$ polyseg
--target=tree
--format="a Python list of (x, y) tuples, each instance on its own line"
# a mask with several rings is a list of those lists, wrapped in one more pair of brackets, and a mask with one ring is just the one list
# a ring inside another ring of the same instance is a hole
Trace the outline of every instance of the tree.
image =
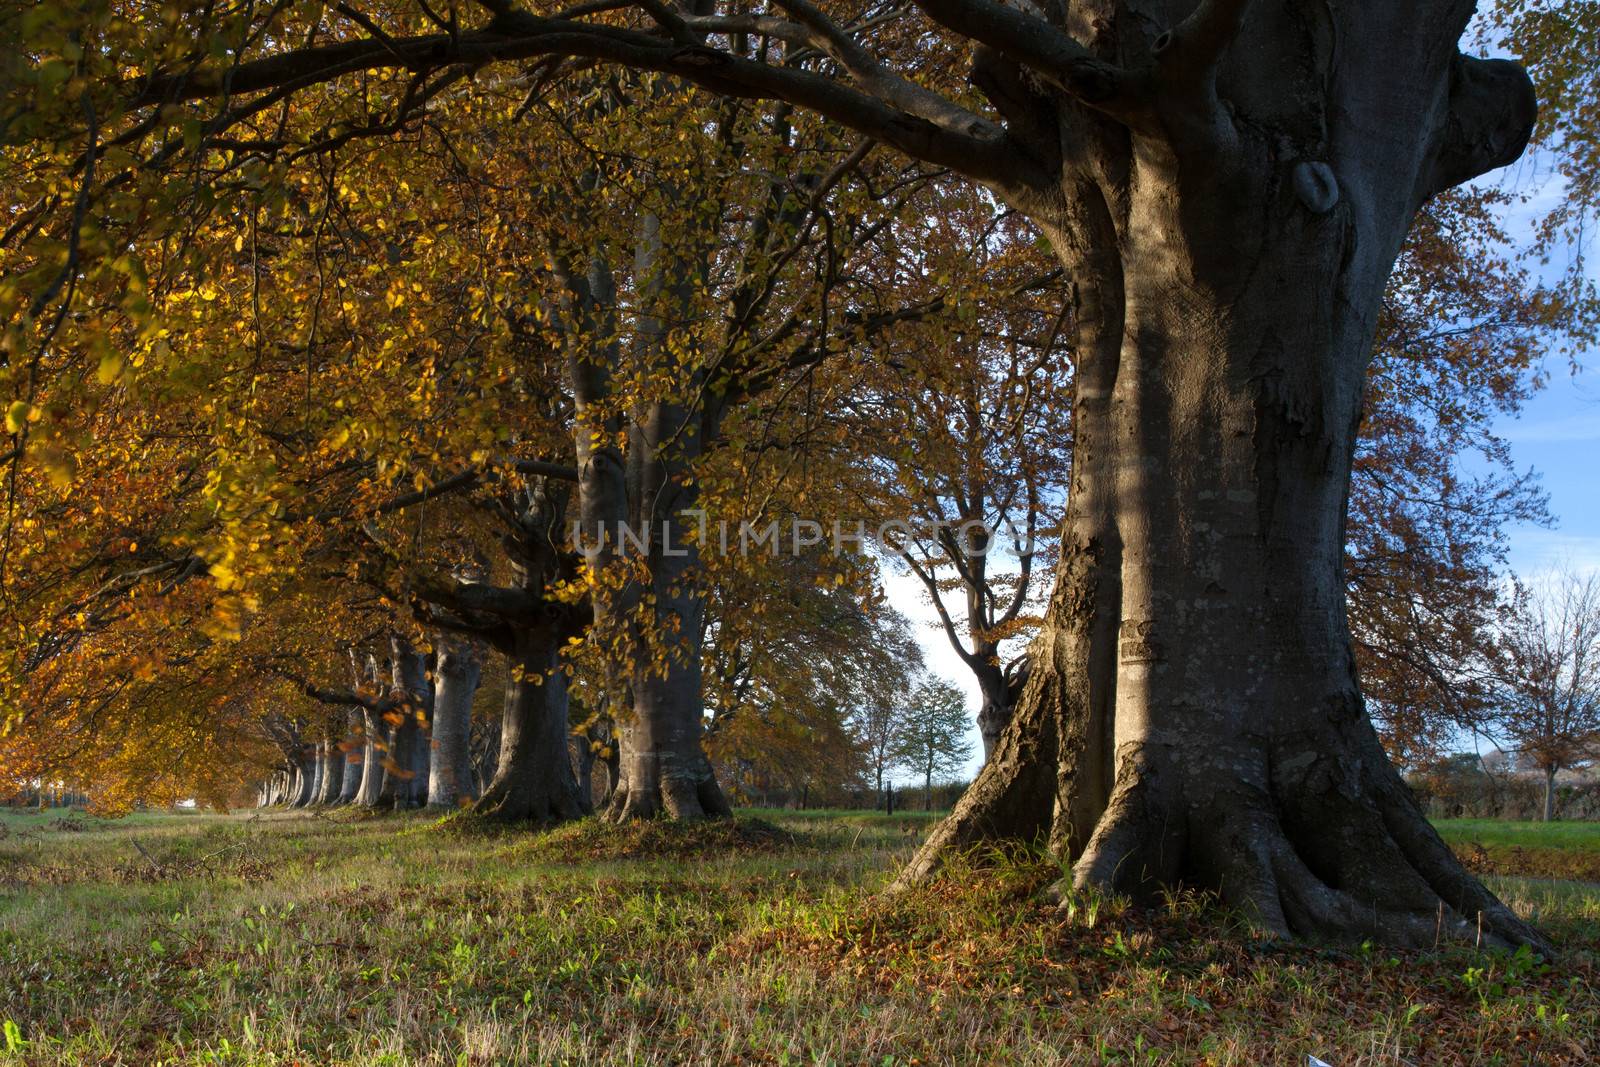
[(921, 657), (902, 616), (882, 601), (866, 558), (830, 556), (814, 551), (799, 556), (761, 557), (724, 568), (708, 602), (714, 619), (707, 640), (707, 750), (724, 781), (747, 802), (771, 795), (775, 786), (794, 800), (842, 798), (873, 774), (880, 794), (893, 740), (863, 728), (877, 702), (902, 699)]
[[(1433, 943), (1441, 933), (1537, 944), (1540, 938), (1463, 870), (1429, 825), (1386, 758), (1361, 702), (1344, 608), (1343, 527), (1364, 376), (1385, 282), (1414, 214), (1429, 197), (1518, 158), (1537, 111), (1527, 75), (1512, 62), (1464, 57), (1456, 46), (1474, 7), (1463, 0), (1271, 6), (1240, 0), (1069, 0), (1026, 12), (989, 0), (918, 0), (939, 31), (906, 30), (904, 8), (842, 23), (803, 0), (785, 0), (786, 17), (663, 6), (545, 19), (504, 0), (483, 0), (483, 21), (430, 25), (411, 12), (374, 34), (367, 15), (307, 29), (302, 8), (245, 13), (234, 54), (215, 61), (205, 51), (225, 28), (204, 11), (164, 33), (140, 22), (83, 20), (93, 38), (34, 68), (35, 82), (77, 76), (79, 100), (14, 119), (18, 129), (86, 146), (76, 156), (94, 159), (104, 115), (134, 142), (153, 129), (173, 130), (173, 153), (219, 140), (284, 96), (360, 74), (403, 115), (485, 64), (572, 55), (672, 74), (722, 95), (779, 98), (980, 183), (1039, 227), (1070, 276), (1076, 399), (1071, 490), (1056, 581), (1012, 722), (978, 780), (914, 859), (905, 882), (930, 875), (950, 852), (991, 836), (1048, 838), (1073, 864), (1073, 885), (1144, 894), (1177, 882), (1213, 887), (1268, 931)], [(82, 229), (60, 205), (66, 269), (41, 265), (30, 306), (54, 307), (73, 269)], [(951, 85), (955, 57), (971, 48), (980, 103)], [(95, 180), (87, 167), (65, 168), (78, 189)], [(53, 331), (47, 314), (24, 348)]]
[(1366, 700), (1391, 758), (1410, 768), (1446, 754), (1466, 732), (1483, 735), (1494, 700), (1485, 667), (1504, 575), (1508, 526), (1549, 521), (1543, 496), (1531, 471), (1516, 468), (1508, 444), (1494, 432), (1495, 419), (1514, 415), (1541, 383), (1540, 362), (1593, 331), (1592, 311), (1563, 290), (1539, 282), (1510, 255), (1511, 239), (1497, 218), (1509, 195), (1498, 188), (1457, 189), (1433, 199), (1420, 214), (1408, 238), (1385, 297), (1355, 457), (1346, 545), (1350, 621)]
[(907, 528), (888, 547), (923, 585), (946, 639), (976, 680), (983, 699), (977, 718), (987, 759), (1009, 719), (1019, 677), (1003, 660), (1019, 651), (1039, 621), (1041, 575), (1047, 575), (1054, 556), (1054, 526), (1063, 504), (1069, 460), (1071, 385), (1065, 342), (1060, 272), (1025, 221), (1014, 212), (998, 211), (983, 191), (949, 180), (930, 185), (896, 227), (896, 240), (919, 251), (906, 265), (891, 261), (891, 281), (915, 292), (936, 278), (955, 294), (939, 312), (885, 334), (873, 344), (859, 394), (849, 400), (846, 417), (857, 432), (848, 446), (859, 452), (861, 440), (876, 444), (866, 462), (848, 463), (851, 496), (880, 529)]
[(1495, 637), (1492, 671), (1497, 684), (1499, 732), (1527, 763), (1543, 773), (1545, 784), (1543, 819), (1548, 822), (1554, 818), (1555, 777), (1560, 770), (1577, 766), (1593, 758), (1600, 735), (1600, 574), (1581, 575), (1566, 569), (1533, 586), (1516, 583)]
[(967, 738), (969, 723), (964, 695), (960, 688), (942, 679), (929, 676), (918, 682), (907, 698), (901, 713), (901, 725), (893, 753), (899, 765), (923, 777), (926, 810), (933, 811), (932, 788), (936, 778), (944, 780), (962, 769), (972, 750)]

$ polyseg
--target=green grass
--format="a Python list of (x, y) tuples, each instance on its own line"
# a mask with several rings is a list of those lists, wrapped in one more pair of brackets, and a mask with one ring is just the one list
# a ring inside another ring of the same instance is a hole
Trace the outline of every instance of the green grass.
[(1537, 919), (1563, 948), (1553, 963), (1456, 946), (1425, 954), (1257, 941), (1202, 899), (1180, 896), (1147, 910), (1089, 898), (1058, 909), (1037, 895), (1060, 872), (1026, 855), (958, 869), (927, 889), (888, 898), (877, 893), (931, 824), (919, 814), (761, 812), (731, 825), (606, 827), (590, 821), (544, 834), (484, 830), (465, 820), (335, 815), (143, 816), (115, 822), (51, 814), (0, 815), (0, 1064), (317, 1064), (690, 1063), (911, 1065), (948, 1063), (1303, 1064), (1308, 1052), (1334, 1064), (1594, 1063), (1599, 1019), (1600, 887), (1503, 876), (1490, 879), (1516, 909)]
[(1600, 853), (1600, 823), (1558, 821), (1549, 823), (1535, 822), (1498, 821), (1482, 819), (1446, 819), (1436, 821), (1435, 825), (1444, 839), (1451, 844), (1475, 842), (1491, 847), (1495, 846), (1565, 850)]

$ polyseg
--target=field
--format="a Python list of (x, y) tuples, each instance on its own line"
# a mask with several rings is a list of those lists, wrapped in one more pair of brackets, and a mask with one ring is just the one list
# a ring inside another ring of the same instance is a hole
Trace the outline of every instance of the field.
[(54, 812), (0, 816), (0, 1064), (275, 1064), (732, 1063), (766, 1064), (1115, 1063), (1305, 1064), (1308, 1052), (1331, 1064), (1590, 1063), (1600, 1056), (1596, 953), (1600, 948), (1600, 885), (1512, 876), (1516, 870), (1582, 872), (1600, 860), (1600, 827), (1446, 823), (1440, 829), (1522, 913), (1533, 914), (1562, 949), (1555, 961), (1450, 946), (1433, 953), (1259, 942), (1202, 898), (1179, 897), (1147, 910), (1089, 898), (1058, 909), (1034, 897), (1059, 872), (1027, 856), (993, 857), (926, 890), (890, 897), (876, 894), (930, 824), (922, 815), (750, 812), (731, 825), (610, 828), (587, 823), (548, 833), (497, 832), (417, 815), (137, 815), (117, 822)]

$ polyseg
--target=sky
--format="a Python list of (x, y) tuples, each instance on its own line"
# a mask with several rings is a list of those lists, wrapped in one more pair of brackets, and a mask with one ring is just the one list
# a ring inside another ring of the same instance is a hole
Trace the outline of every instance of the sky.
[[(1600, 346), (1599, 342), (1579, 357), (1579, 370), (1574, 374), (1564, 356), (1553, 356), (1542, 369), (1548, 383), (1524, 407), (1516, 418), (1500, 418), (1495, 431), (1510, 443), (1517, 468), (1534, 468), (1547, 495), (1553, 526), (1517, 525), (1508, 530), (1508, 568), (1524, 578), (1564, 566), (1581, 571), (1600, 570)], [(969, 710), (974, 716), (982, 703), (973, 676), (950, 646), (923, 587), (913, 575), (896, 573), (886, 564), (883, 578), (888, 600), (911, 620), (929, 670), (966, 691)], [(1546, 181), (1505, 223), (1512, 237), (1529, 229), (1531, 216), (1561, 194), (1558, 182)], [(972, 749), (966, 776), (975, 776), (982, 762), (981, 744), (975, 723), (968, 736)], [(1531, 176), (1525, 166), (1502, 176), (1525, 190)], [(1600, 277), (1600, 265), (1590, 267), (1591, 276)]]

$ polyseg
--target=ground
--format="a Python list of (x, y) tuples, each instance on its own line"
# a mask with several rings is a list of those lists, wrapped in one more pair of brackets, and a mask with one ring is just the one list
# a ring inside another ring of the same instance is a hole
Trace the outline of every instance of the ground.
[(1440, 824), (1445, 836), (1521, 914), (1532, 915), (1562, 948), (1551, 962), (1458, 946), (1425, 953), (1257, 942), (1203, 899), (1176, 898), (1150, 910), (1086, 898), (1057, 910), (1036, 895), (1061, 873), (1030, 856), (982, 857), (935, 886), (892, 897), (875, 896), (931, 825), (923, 815), (745, 812), (737, 823), (696, 827), (581, 824), (546, 834), (476, 829), (458, 817), (323, 815), (137, 815), (118, 821), (52, 812), (0, 816), (0, 1064), (334, 1064), (671, 1063), (832, 1064), (1057, 1063), (1303, 1065), (1309, 1052), (1331, 1064), (1590, 1063), (1600, 1058), (1600, 884), (1506, 876), (1512, 870), (1600, 879), (1600, 825)]

